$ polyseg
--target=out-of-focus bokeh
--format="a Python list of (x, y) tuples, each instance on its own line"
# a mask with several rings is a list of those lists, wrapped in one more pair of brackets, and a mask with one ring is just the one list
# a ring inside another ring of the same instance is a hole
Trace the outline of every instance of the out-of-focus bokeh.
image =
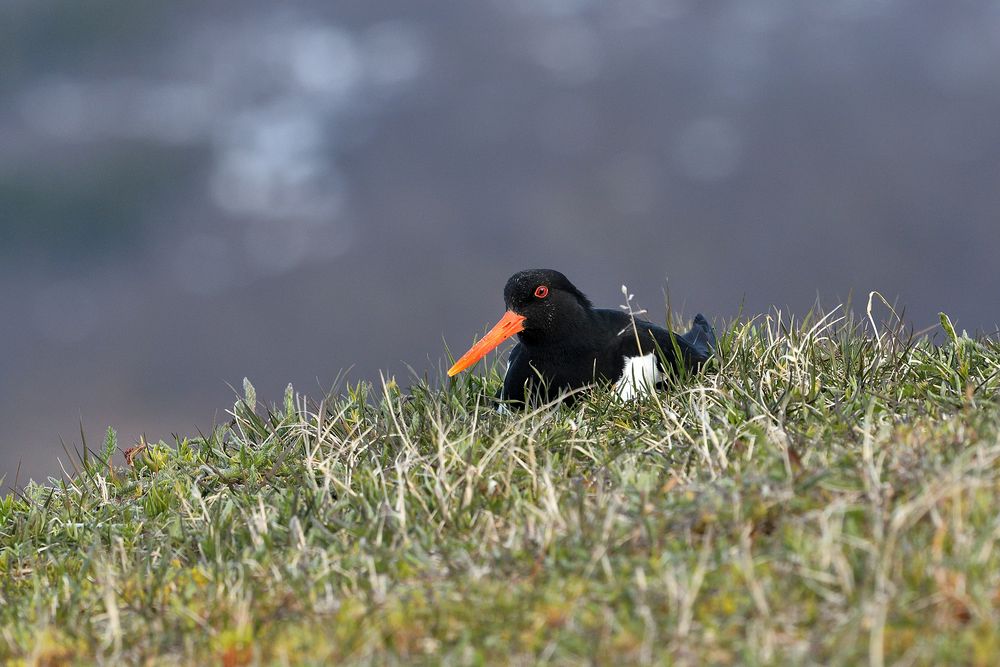
[(1000, 3), (916, 3), (899, 0), (620, 0), (455, 0), (415, 3), (234, 1), (2, 0), (0, 21), (0, 477), (59, 475), (60, 439), (79, 447), (81, 421), (93, 447), (109, 424), (118, 428), (124, 446), (143, 433), (154, 439), (204, 429), (222, 419), (245, 375), (264, 397), (276, 398), (287, 383), (319, 397), (344, 368), (355, 381), (413, 369), (437, 374), (447, 345), (458, 353), (502, 312), (502, 283), (516, 269), (559, 268), (603, 306), (617, 306), (622, 283), (662, 322), (664, 289), (684, 312), (727, 318), (777, 307), (802, 314), (820, 296), (826, 306), (876, 290), (902, 304), (916, 329), (933, 324), (942, 309), (967, 330), (995, 330), (1000, 311), (996, 276), (1000, 237)]

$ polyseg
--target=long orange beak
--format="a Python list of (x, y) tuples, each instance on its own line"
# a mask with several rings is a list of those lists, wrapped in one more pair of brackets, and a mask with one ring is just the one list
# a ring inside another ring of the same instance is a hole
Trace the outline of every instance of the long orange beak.
[(448, 376), (452, 377), (475, 364), (504, 341), (524, 329), (525, 317), (511, 311), (507, 311), (498, 323), (480, 340), (469, 349), (448, 371)]

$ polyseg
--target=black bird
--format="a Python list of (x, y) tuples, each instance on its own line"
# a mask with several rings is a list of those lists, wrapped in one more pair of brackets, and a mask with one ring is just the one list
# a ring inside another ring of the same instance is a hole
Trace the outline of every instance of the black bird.
[(694, 369), (709, 359), (716, 345), (715, 331), (701, 313), (695, 317), (692, 328), (687, 334), (678, 335), (622, 311), (593, 308), (589, 299), (559, 271), (535, 268), (514, 274), (503, 289), (507, 311), (499, 322), (449, 369), (448, 375), (453, 376), (472, 366), (505, 340), (516, 334), (520, 340), (510, 353), (500, 399), (510, 404), (521, 406), (536, 397), (550, 402), (569, 390), (601, 382), (614, 383), (619, 395), (627, 399), (657, 386), (668, 373), (681, 365)]

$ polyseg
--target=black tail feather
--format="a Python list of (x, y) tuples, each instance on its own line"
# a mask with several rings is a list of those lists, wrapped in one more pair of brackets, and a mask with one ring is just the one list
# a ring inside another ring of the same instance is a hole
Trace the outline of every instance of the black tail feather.
[(717, 345), (717, 339), (714, 329), (705, 317), (700, 313), (695, 316), (691, 330), (681, 336), (691, 347), (700, 359), (696, 360), (702, 362), (706, 361), (712, 356)]

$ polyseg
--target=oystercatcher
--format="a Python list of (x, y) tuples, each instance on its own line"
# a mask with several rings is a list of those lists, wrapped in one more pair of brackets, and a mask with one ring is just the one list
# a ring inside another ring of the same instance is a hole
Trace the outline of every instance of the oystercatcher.
[(664, 380), (667, 372), (681, 366), (694, 369), (709, 359), (716, 345), (715, 332), (703, 315), (697, 315), (689, 332), (679, 335), (621, 311), (593, 308), (589, 299), (559, 271), (537, 269), (518, 272), (508, 280), (504, 289), (506, 312), (499, 322), (448, 370), (449, 378), (472, 366), (505, 340), (516, 334), (520, 340), (509, 354), (507, 370), (499, 397), (504, 403), (521, 407), (533, 397), (551, 402), (569, 390), (600, 382), (613, 383), (618, 394), (625, 399), (650, 391)]

